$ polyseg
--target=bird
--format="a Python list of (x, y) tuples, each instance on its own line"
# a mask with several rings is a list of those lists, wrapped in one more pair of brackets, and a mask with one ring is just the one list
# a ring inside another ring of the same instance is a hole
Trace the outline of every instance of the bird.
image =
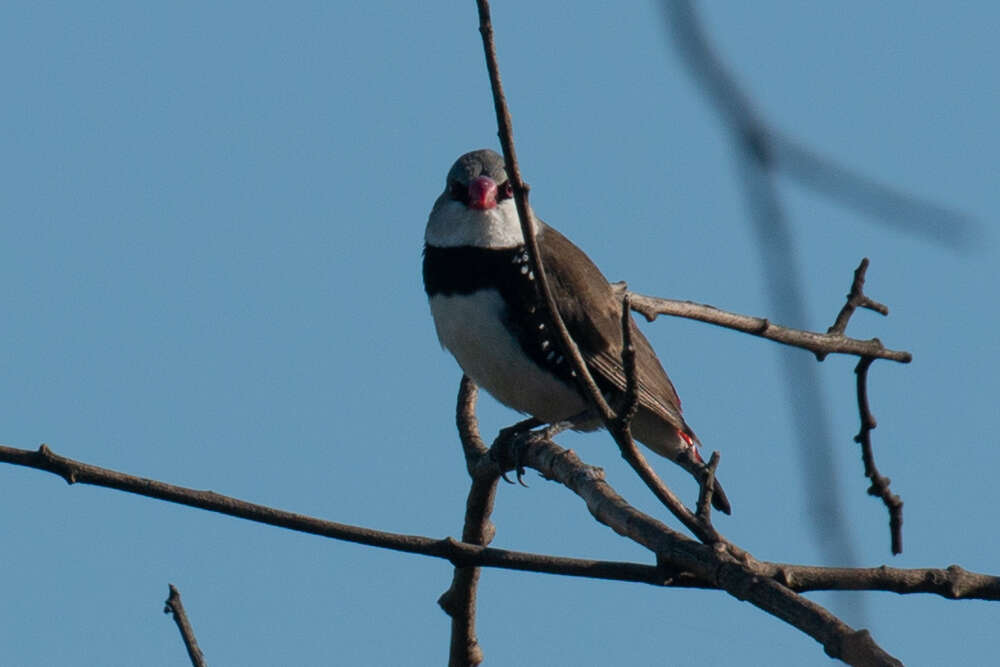
[[(445, 188), (433, 205), (425, 230), (422, 274), (439, 343), (453, 355), (464, 373), (501, 403), (546, 425), (573, 419), (572, 429), (591, 432), (603, 424), (592, 410), (588, 419), (579, 417), (587, 411), (590, 402), (578, 389), (576, 375), (550, 318), (525, 243), (503, 157), (487, 148), (460, 155), (448, 172)], [(622, 297), (588, 256), (560, 232), (536, 218), (534, 233), (555, 305), (599, 389), (610, 401), (623, 400), (627, 379), (622, 360)], [(633, 437), (651, 450), (681, 465), (697, 478), (703, 477), (705, 465), (698, 452), (700, 441), (682, 417), (679, 396), (647, 339), (628, 317), (635, 351), (638, 409), (631, 423)], [(729, 515), (730, 502), (717, 479), (713, 488), (713, 507)]]

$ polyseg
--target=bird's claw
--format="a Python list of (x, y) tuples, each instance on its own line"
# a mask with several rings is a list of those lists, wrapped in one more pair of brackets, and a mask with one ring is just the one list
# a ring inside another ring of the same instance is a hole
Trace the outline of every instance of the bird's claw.
[(514, 463), (517, 482), (523, 487), (528, 488), (528, 486), (523, 480), (525, 473), (525, 467), (523, 464), (523, 455), (526, 446), (530, 441), (534, 433), (529, 430), (521, 433), (516, 436), (512, 446), (514, 457)]
[[(525, 467), (522, 462), (524, 445), (528, 444), (525, 440), (532, 435), (531, 429), (544, 423), (534, 418), (530, 418), (500, 430), (491, 450), (491, 455), (502, 467), (505, 463), (493, 454), (498, 444), (509, 441), (513, 458), (512, 466), (516, 474), (517, 483), (525, 487), (529, 486), (523, 480), (525, 473)], [(506, 471), (501, 473), (501, 477), (509, 484), (514, 484), (507, 475)]]

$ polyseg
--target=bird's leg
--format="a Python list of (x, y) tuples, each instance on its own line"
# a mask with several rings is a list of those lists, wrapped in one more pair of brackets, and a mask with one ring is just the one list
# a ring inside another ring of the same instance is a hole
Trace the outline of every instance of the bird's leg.
[(503, 440), (532, 429), (543, 424), (543, 422), (533, 417), (521, 421), (511, 426), (507, 427), (501, 429), (497, 437), (497, 441)]
[(577, 428), (581, 425), (591, 422), (596, 418), (595, 412), (592, 408), (588, 408), (564, 420), (552, 423), (544, 429), (538, 432), (541, 437), (545, 439), (551, 439), (564, 431)]

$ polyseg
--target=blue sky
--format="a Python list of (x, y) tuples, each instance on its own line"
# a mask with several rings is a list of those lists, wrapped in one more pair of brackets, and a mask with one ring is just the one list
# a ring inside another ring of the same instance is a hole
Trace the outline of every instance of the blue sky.
[[(6, 95), (0, 111), (0, 313), (0, 443), (31, 449), (44, 441), (61, 454), (119, 470), (374, 528), (439, 537), (459, 534), (468, 483), (451, 417), (460, 371), (437, 344), (420, 281), (420, 253), (425, 219), (453, 159), (469, 149), (498, 146), (473, 3), (138, 4), (109, 2), (102, 5), (6, 3), (0, 9), (0, 58)], [(905, 502), (904, 555), (890, 557), (885, 510), (867, 495), (856, 444), (853, 359), (832, 357), (818, 367), (836, 446), (831, 474), (860, 565), (948, 566), (998, 573), (996, 397), (1000, 392), (995, 213), (1000, 206), (997, 129), (1000, 10), (989, 4), (780, 3), (713, 3), (702, 12), (712, 39), (769, 119), (792, 136), (848, 167), (976, 218), (984, 230), (971, 252), (959, 253), (898, 232), (784, 179), (780, 186), (799, 253), (811, 329), (830, 326), (861, 256), (871, 257), (867, 293), (890, 306), (890, 318), (859, 312), (848, 332), (914, 352), (912, 365), (877, 363), (870, 373), (877, 462)], [(5, 664), (178, 665), (187, 660), (173, 624), (160, 613), (169, 581), (179, 586), (210, 664), (441, 664), (447, 653), (448, 619), (435, 604), (452, 575), (447, 563), (314, 538), (0, 465), (3, 587), (0, 636)], [(582, 246), (609, 276), (642, 291), (767, 316), (769, 300), (730, 141), (670, 46), (656, 5), (507, 3), (494, 7), (500, 57), (520, 158), (537, 213)], [(821, 646), (778, 621), (720, 593), (684, 591), (488, 570), (481, 581), (479, 635), (489, 664), (826, 664)], [(684, 399), (685, 413), (709, 451), (718, 449), (734, 516), (718, 519), (719, 530), (763, 560), (828, 563), (805, 509), (809, 489), (797, 474), (803, 447), (793, 427), (779, 355), (804, 353), (693, 322), (663, 319), (644, 328)], [(1000, 606), (922, 596), (813, 594), (909, 665), (991, 662)], [(571, 493), (529, 474), (529, 488), (501, 486), (495, 515), (498, 547), (565, 555), (650, 562), (647, 554), (596, 523)], [(637, 507), (665, 516), (605, 436), (594, 434), (561, 438)], [(518, 417), (485, 398), (480, 415), (486, 435)], [(687, 499), (696, 492), (685, 474), (658, 460), (664, 478)]]

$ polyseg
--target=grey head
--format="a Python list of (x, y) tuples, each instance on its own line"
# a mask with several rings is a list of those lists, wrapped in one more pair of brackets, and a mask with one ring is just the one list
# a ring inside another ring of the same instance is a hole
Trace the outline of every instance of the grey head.
[(449, 171), (444, 192), (439, 196), (430, 214), (425, 232), (425, 243), (437, 247), (449, 247), (470, 246), (495, 249), (517, 247), (524, 242), (502, 156), (489, 149), (481, 149), (464, 154), (458, 158)]
[(487, 176), (494, 180), (498, 185), (507, 181), (503, 157), (491, 149), (482, 149), (466, 153), (458, 158), (449, 171), (447, 177), (447, 185), (460, 184), (466, 186), (474, 179), (480, 176)]

